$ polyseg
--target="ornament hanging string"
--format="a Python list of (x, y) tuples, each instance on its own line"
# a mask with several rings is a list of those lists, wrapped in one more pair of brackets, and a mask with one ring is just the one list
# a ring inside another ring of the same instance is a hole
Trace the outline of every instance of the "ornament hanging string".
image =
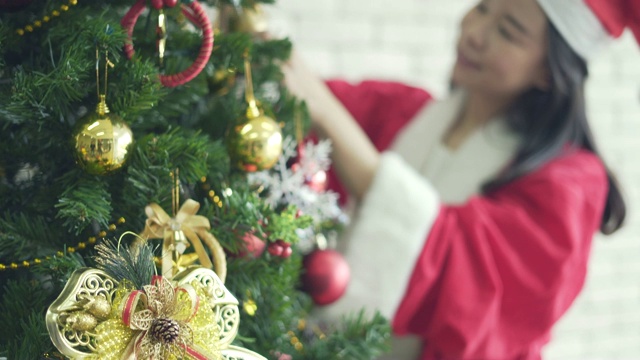
[(108, 82), (108, 71), (109, 67), (113, 68), (114, 64), (109, 60), (108, 53), (108, 49), (105, 53), (104, 79), (104, 87), (103, 94), (100, 93), (100, 56), (98, 46), (96, 46), (96, 87), (98, 99), (103, 103), (106, 99)]
[(244, 62), (246, 83), (245, 90), (245, 98), (249, 106), (247, 110), (247, 117), (252, 118), (257, 117), (261, 115), (260, 109), (258, 108), (257, 103), (254, 92), (253, 85), (251, 66), (249, 57), (248, 50), (246, 50), (244, 56)]

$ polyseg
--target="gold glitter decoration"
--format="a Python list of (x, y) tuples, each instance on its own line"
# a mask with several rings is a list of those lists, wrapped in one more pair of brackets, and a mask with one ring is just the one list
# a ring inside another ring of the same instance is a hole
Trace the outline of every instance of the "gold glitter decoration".
[[(267, 360), (258, 354), (231, 344), (237, 335), (239, 319), (238, 302), (224, 286), (220, 279), (212, 270), (199, 267), (191, 267), (175, 275), (173, 281), (156, 275), (152, 280), (152, 284), (136, 289), (131, 282), (125, 279), (118, 283), (105, 272), (95, 269), (80, 269), (72, 274), (62, 293), (47, 310), (46, 324), (52, 341), (64, 358), (95, 360), (144, 359), (194, 359), (219, 360), (228, 359)], [(171, 329), (177, 333), (176, 338), (156, 338), (151, 326), (156, 320), (178, 324)]]
[(118, 316), (117, 310), (121, 308), (126, 295), (130, 293), (133, 289), (125, 285), (120, 285), (116, 291), (112, 305), (112, 309), (111, 318), (100, 324), (95, 328), (96, 336), (96, 349), (95, 353), (100, 360), (116, 360), (121, 359), (124, 350), (134, 336), (133, 331), (126, 326)]
[(96, 318), (92, 315), (84, 312), (78, 312), (72, 313), (65, 316), (61, 316), (61, 321), (72, 330), (77, 331), (91, 331), (97, 326), (98, 322)]

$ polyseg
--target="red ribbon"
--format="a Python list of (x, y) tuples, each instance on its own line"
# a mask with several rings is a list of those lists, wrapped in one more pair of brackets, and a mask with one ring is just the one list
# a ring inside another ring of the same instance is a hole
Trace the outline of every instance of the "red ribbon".
[(135, 290), (130, 293), (127, 297), (126, 301), (125, 301), (122, 313), (122, 320), (126, 326), (130, 327), (131, 323), (131, 318), (139, 300), (144, 294), (144, 292), (140, 290)]

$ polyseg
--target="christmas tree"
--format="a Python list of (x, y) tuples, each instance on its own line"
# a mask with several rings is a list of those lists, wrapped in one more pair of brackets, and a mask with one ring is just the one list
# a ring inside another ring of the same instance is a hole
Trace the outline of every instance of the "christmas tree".
[[(310, 124), (305, 106), (282, 87), (279, 64), (288, 58), (292, 44), (286, 39), (266, 40), (259, 35), (261, 3), (274, 3), (268, 0), (219, 1), (133, 0), (92, 1), (74, 0), (0, 1), (0, 239), (0, 356), (16, 359), (61, 358), (48, 333), (44, 315), (77, 269), (100, 266), (102, 256), (116, 241), (131, 242), (124, 232), (135, 232), (155, 254), (158, 274), (168, 265), (162, 239), (154, 240), (147, 230), (153, 210), (164, 209), (172, 219), (183, 210), (182, 201), (189, 199), (193, 210), (209, 223), (203, 238), (213, 238), (224, 250), (226, 266), (221, 269), (210, 241), (203, 241), (200, 254), (190, 240), (172, 238), (173, 245), (182, 242), (182, 250), (169, 249), (170, 269), (183, 269), (197, 262), (226, 273), (225, 287), (238, 299), (241, 318), (235, 344), (272, 359), (372, 359), (381, 353), (389, 336), (388, 323), (377, 314), (354, 314), (334, 329), (319, 326), (308, 317), (315, 305), (308, 291), (302, 291), (301, 280), (305, 270), (303, 259), (317, 239), (339, 229), (339, 218), (332, 204), (335, 199), (314, 176), (326, 169), (328, 144), (302, 146), (301, 138)], [(173, 325), (167, 322), (159, 333), (170, 339)], [(316, 302), (328, 301), (314, 295)]]

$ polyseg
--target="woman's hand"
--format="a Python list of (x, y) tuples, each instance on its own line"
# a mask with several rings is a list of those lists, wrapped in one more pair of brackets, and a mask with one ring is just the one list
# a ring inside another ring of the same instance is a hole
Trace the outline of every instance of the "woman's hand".
[(329, 122), (337, 116), (342, 110), (342, 105), (331, 92), (323, 80), (310, 69), (299, 55), (294, 51), (289, 61), (283, 65), (282, 70), (285, 76), (285, 85), (292, 94), (305, 101), (311, 116), (313, 129), (317, 131), (324, 136), (326, 127), (330, 126)]
[(313, 127), (318, 135), (328, 138), (332, 141), (333, 147), (332, 157), (334, 166), (342, 182), (350, 193), (359, 199), (364, 197), (371, 183), (377, 169), (380, 157), (378, 152), (360, 126), (338, 99), (333, 94), (324, 82), (307, 67), (298, 55), (294, 53), (288, 63), (283, 66), (283, 71), (285, 75), (285, 84), (293, 94), (305, 100), (311, 114)]

